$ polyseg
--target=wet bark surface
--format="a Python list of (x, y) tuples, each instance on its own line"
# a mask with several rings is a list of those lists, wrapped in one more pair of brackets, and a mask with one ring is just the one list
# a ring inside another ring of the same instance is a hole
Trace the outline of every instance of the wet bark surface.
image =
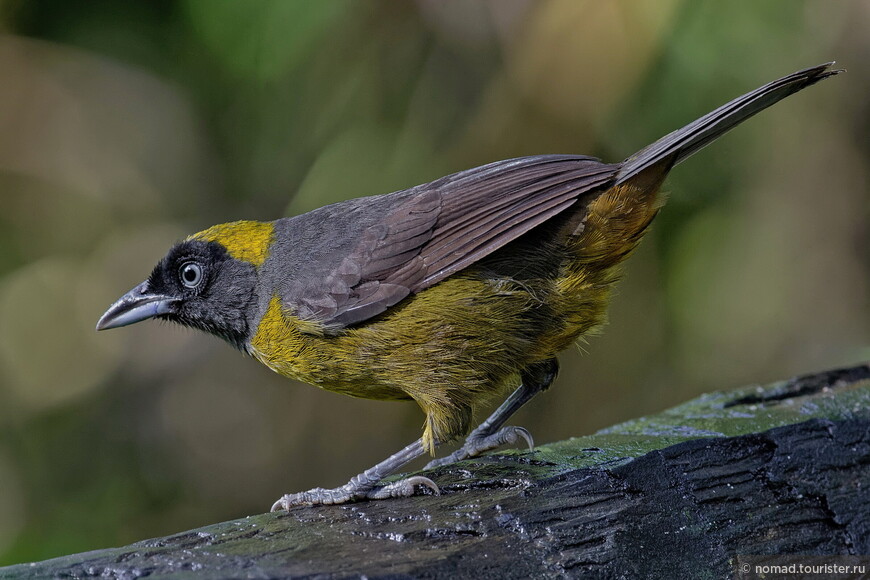
[(442, 487), (442, 494), (335, 506), (303, 507), (279, 514), (263, 514), (135, 544), (0, 569), (0, 578), (48, 577), (167, 578), (496, 578), (733, 577), (737, 554), (870, 554), (870, 364), (730, 392), (709, 394), (664, 413), (618, 425), (598, 433), (538, 447), (532, 452), (504, 452), (425, 472)]

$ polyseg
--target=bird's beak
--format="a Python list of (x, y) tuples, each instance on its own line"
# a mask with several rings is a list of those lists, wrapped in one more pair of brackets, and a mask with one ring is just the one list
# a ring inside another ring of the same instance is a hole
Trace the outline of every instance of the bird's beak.
[(174, 311), (173, 305), (179, 300), (177, 298), (153, 293), (149, 291), (147, 282), (143, 282), (124, 295), (108, 308), (99, 320), (96, 326), (96, 330), (103, 330), (125, 326)]

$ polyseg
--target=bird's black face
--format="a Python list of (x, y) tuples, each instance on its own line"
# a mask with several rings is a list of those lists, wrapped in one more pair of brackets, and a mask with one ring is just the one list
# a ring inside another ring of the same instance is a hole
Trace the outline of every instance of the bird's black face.
[(148, 279), (123, 296), (110, 307), (97, 324), (97, 329), (102, 330), (124, 326), (151, 318), (165, 319), (217, 335), (239, 348), (243, 348), (250, 329), (249, 318), (256, 307), (256, 268), (251, 264), (233, 259), (219, 243), (188, 240), (175, 245), (155, 267)]

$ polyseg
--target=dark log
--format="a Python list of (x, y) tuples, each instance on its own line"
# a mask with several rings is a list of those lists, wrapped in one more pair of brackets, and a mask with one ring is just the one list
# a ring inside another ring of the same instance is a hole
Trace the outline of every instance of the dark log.
[(732, 578), (737, 554), (870, 554), (870, 364), (797, 378), (768, 386), (708, 395), (658, 415), (618, 425), (593, 435), (541, 446), (533, 452), (508, 451), (434, 470), (427, 474), (442, 486), (442, 494), (335, 506), (297, 508), (288, 513), (259, 515), (135, 544), (0, 569), (0, 578), (46, 577), (79, 578), (91, 577), (134, 578), (145, 576), (199, 578), (517, 578), (582, 577)]

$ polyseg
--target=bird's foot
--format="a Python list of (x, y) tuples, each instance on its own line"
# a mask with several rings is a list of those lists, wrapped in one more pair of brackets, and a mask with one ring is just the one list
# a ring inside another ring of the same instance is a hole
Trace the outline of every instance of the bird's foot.
[(409, 497), (413, 495), (417, 489), (421, 486), (429, 488), (435, 495), (440, 495), (440, 489), (431, 479), (421, 476), (413, 476), (370, 490), (366, 496), (367, 499), (384, 499), (402, 497)]
[(522, 427), (508, 426), (500, 429), (494, 433), (482, 436), (477, 436), (473, 433), (468, 437), (462, 447), (448, 456), (432, 460), (424, 468), (428, 469), (475, 457), (487, 451), (506, 445), (514, 445), (522, 439), (528, 444), (530, 451), (534, 446), (534, 441), (529, 431)]
[(271, 511), (288, 510), (292, 507), (303, 505), (327, 505), (340, 504), (362, 499), (382, 499), (413, 496), (418, 487), (427, 487), (437, 495), (441, 494), (438, 486), (428, 478), (420, 476), (413, 476), (378, 487), (366, 485), (354, 484), (353, 480), (346, 485), (333, 489), (316, 488), (309, 491), (285, 495), (273, 504)]

